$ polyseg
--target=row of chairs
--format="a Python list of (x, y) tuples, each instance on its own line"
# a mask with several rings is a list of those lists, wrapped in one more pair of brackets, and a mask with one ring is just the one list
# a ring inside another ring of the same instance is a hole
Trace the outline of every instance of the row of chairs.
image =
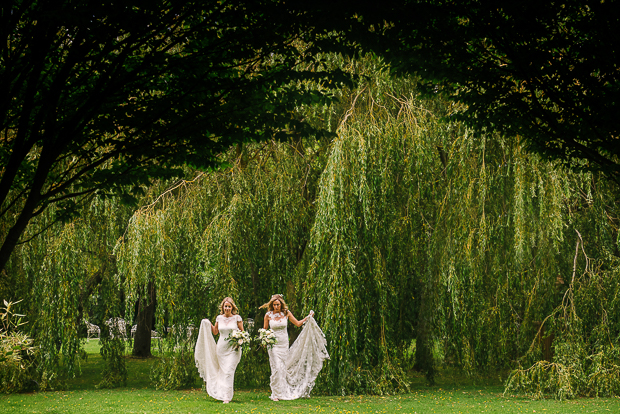
[[(114, 332), (118, 332), (125, 339), (127, 339), (126, 332), (126, 327), (127, 325), (125, 320), (121, 318), (112, 318), (104, 322), (111, 330), (111, 336), (114, 337)], [(99, 326), (86, 321), (85, 322), (87, 329), (87, 339), (95, 338), (100, 338), (101, 330)], [(187, 336), (191, 337), (195, 328), (191, 323), (187, 328)], [(252, 329), (254, 323), (253, 319), (249, 318), (245, 321), (248, 329)], [(177, 326), (167, 327), (167, 333), (175, 333)], [(159, 333), (155, 330), (151, 330), (151, 338), (159, 338)], [(137, 329), (137, 325), (133, 325), (131, 328), (131, 337), (133, 338)]]
[[(114, 338), (115, 332), (125, 339), (127, 339), (126, 328), (126, 321), (121, 318), (112, 318), (104, 322), (109, 328), (111, 337)], [(85, 322), (87, 329), (87, 339), (96, 338), (100, 338), (101, 330), (99, 326), (91, 323), (87, 321)], [(156, 331), (152, 329), (151, 334), (151, 338), (158, 338), (160, 334)], [(133, 338), (137, 329), (137, 325), (133, 325), (131, 328), (131, 337)]]

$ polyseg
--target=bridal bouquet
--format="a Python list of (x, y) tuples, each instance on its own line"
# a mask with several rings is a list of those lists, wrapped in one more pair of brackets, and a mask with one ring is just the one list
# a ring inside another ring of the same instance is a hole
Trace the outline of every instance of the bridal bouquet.
[(249, 333), (244, 331), (235, 330), (230, 333), (226, 339), (228, 340), (235, 351), (237, 351), (240, 349), (248, 349), (250, 344), (250, 337)]
[(255, 340), (259, 342), (259, 344), (267, 349), (270, 349), (277, 343), (277, 339), (272, 329), (265, 329), (261, 328), (259, 331), (259, 336)]

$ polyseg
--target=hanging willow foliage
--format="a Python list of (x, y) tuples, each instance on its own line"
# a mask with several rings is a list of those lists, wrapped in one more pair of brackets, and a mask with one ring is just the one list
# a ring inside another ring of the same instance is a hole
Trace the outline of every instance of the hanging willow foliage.
[[(579, 396), (620, 396), (620, 354), (618, 344), (620, 337), (620, 328), (617, 316), (620, 309), (620, 280), (617, 263), (611, 272), (593, 266), (598, 264), (587, 257), (582, 236), (577, 231), (578, 237), (576, 247), (572, 277), (561, 303), (546, 319), (551, 335), (555, 337), (553, 359), (544, 358), (532, 364), (532, 360), (540, 359), (536, 352), (534, 341), (522, 362), (529, 362), (531, 366), (520, 367), (512, 371), (507, 381), (505, 394), (510, 391), (523, 392), (535, 398), (541, 398), (548, 394), (560, 399), (573, 398)], [(578, 257), (584, 261), (584, 271), (582, 275), (577, 274)]]
[[(131, 324), (137, 323), (137, 304), (141, 299), (145, 303), (156, 301), (155, 313), (156, 329), (165, 340), (159, 342), (162, 357), (154, 371), (154, 381), (158, 387), (175, 388), (171, 384), (183, 384), (197, 380), (197, 375), (169, 381), (155, 374), (165, 372), (171, 361), (189, 362), (189, 358), (177, 358), (175, 353), (188, 354), (191, 341), (195, 341), (197, 333), (193, 329), (205, 315), (206, 281), (197, 261), (202, 215), (202, 207), (200, 197), (186, 197), (187, 183), (181, 180), (148, 205), (135, 212), (130, 220), (125, 233), (119, 240), (115, 249), (119, 271), (115, 282), (122, 287), (125, 295), (125, 318)], [(180, 375), (195, 367), (192, 362), (188, 367), (177, 367), (176, 373)], [(145, 295), (147, 288), (155, 294)], [(150, 321), (147, 329), (151, 330)]]
[(31, 323), (26, 326), (39, 349), (37, 367), (39, 374), (38, 384), (41, 389), (61, 388), (64, 379), (79, 372), (79, 351), (83, 342), (84, 318), (103, 327), (103, 321), (108, 318), (121, 316), (119, 303), (120, 291), (111, 281), (116, 271), (114, 258), (110, 255), (115, 242), (126, 221), (127, 208), (112, 200), (94, 196), (85, 207), (80, 218), (66, 224), (60, 223), (50, 226), (55, 214), (54, 208), (48, 209), (36, 219), (25, 237), (31, 240), (17, 248), (7, 267), (11, 279), (19, 282), (2, 291), (4, 295), (25, 297), (24, 301)]
[[(298, 114), (338, 134), (333, 140), (299, 136), (295, 141), (240, 145), (226, 154), (232, 167), (210, 172), (187, 171), (190, 180), (151, 187), (142, 207), (128, 220), (110, 200), (95, 200), (82, 218), (22, 247), (10, 265), (11, 278), (31, 281), (30, 315), (39, 315), (36, 339), (46, 351), (42, 371), (56, 374), (66, 367), (75, 372), (81, 300), (75, 298), (96, 274), (102, 280), (89, 295), (89, 315), (103, 319), (122, 315), (131, 325), (136, 318), (136, 305), (151, 285), (154, 289), (156, 330), (164, 336), (162, 362), (152, 373), (153, 381), (164, 389), (191, 385), (193, 364), (190, 355), (201, 318), (215, 318), (222, 297), (233, 296), (248, 327), (260, 327), (264, 315), (257, 308), (274, 293), (283, 293), (295, 316), (302, 317), (312, 308), (327, 337), (330, 356), (317, 382), (317, 391), (341, 394), (405, 392), (409, 388), (410, 369), (422, 370), (432, 383), (441, 365), (461, 368), (465, 374), (514, 371), (507, 388), (562, 397), (581, 395), (618, 395), (618, 349), (620, 338), (620, 281), (617, 189), (592, 174), (566, 171), (525, 151), (519, 140), (468, 130), (459, 124), (440, 120), (461, 109), (439, 99), (420, 99), (413, 79), (392, 79), (375, 59), (346, 62), (332, 56), (325, 61), (361, 75), (364, 80), (356, 90), (343, 90), (340, 103), (329, 107), (300, 108)], [(236, 374), (239, 384), (266, 386), (270, 369), (264, 352), (253, 351), (243, 357)], [(575, 256), (575, 229), (581, 236), (582, 254)]]
[(398, 350), (402, 351), (421, 329), (431, 330), (432, 320), (421, 323), (419, 319), (431, 317), (431, 311), (420, 314), (422, 308), (429, 310), (436, 301), (433, 290), (425, 287), (433, 280), (433, 261), (429, 247), (437, 218), (442, 212), (427, 208), (427, 203), (439, 199), (445, 185), (437, 149), (445, 147), (453, 125), (438, 123), (438, 113), (431, 111), (434, 102), (425, 102), (412, 98), (413, 84), (400, 84), (400, 90), (383, 90), (378, 81), (368, 92), (362, 91), (355, 99), (347, 118), (332, 146), (329, 160), (320, 181), (317, 213), (312, 231), (312, 246), (310, 272), (305, 286), (307, 302), (317, 309), (327, 333), (332, 360), (323, 372), (327, 389), (332, 392), (345, 393), (356, 392), (389, 393), (408, 390), (408, 384), (405, 372), (399, 365)]
[[(264, 315), (258, 315), (258, 306), (267, 300), (272, 293), (285, 291), (290, 305), (296, 310), (294, 282), (308, 239), (313, 207), (311, 202), (317, 175), (317, 151), (306, 152), (303, 147), (293, 144), (271, 142), (246, 148), (245, 154), (241, 154), (234, 167), (217, 173), (199, 175), (191, 184), (183, 182), (158, 197), (156, 201), (135, 213), (116, 250), (120, 272), (125, 284), (127, 315), (133, 314), (132, 304), (137, 300), (143, 287), (152, 282), (157, 293), (156, 319), (158, 332), (166, 332), (169, 326), (177, 327), (172, 332), (186, 332), (191, 325), (198, 327), (202, 318), (214, 319), (219, 312), (218, 306), (224, 296), (233, 296), (244, 318), (258, 318), (256, 328)], [(196, 330), (194, 336), (176, 335), (167, 350), (181, 343), (184, 348), (193, 349)], [(236, 376), (243, 381), (252, 382), (258, 375), (245, 375), (243, 370)], [(268, 371), (267, 359), (263, 358), (262, 371)], [(186, 360), (176, 355), (170, 355), (174, 360)], [(251, 363), (245, 369), (253, 370)], [(156, 369), (163, 372), (163, 366)]]
[[(326, 387), (332, 392), (391, 392), (406, 389), (406, 379), (390, 351), (406, 349), (406, 339), (417, 338), (417, 365), (434, 381), (433, 348), (439, 342), (446, 364), (453, 364), (469, 373), (507, 368), (526, 353), (544, 318), (558, 306), (565, 283), (571, 270), (570, 243), (565, 235), (584, 224), (594, 238), (604, 236), (607, 251), (617, 249), (617, 227), (609, 224), (618, 213), (609, 207), (609, 197), (597, 203), (591, 202), (595, 181), (591, 175), (564, 171), (525, 152), (518, 141), (469, 131), (456, 124), (438, 122), (437, 117), (459, 109), (441, 105), (440, 101), (421, 101), (411, 96), (412, 88), (386, 91), (378, 81), (375, 89), (357, 98), (334, 143), (321, 181), (313, 232), (306, 300), (323, 315), (333, 360), (323, 372)], [(583, 215), (599, 214), (593, 221), (604, 227), (605, 233), (586, 224)], [(586, 206), (576, 213), (571, 207), (585, 202)], [(616, 327), (611, 337), (617, 337), (619, 331)], [(617, 326), (617, 313), (611, 317)]]

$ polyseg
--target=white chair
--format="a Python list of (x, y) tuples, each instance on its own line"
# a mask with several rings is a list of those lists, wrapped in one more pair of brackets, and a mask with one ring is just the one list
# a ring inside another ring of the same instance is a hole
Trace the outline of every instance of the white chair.
[(97, 338), (100, 338), (100, 330), (99, 326), (93, 324), (87, 321), (85, 321), (85, 322), (87, 329), (87, 339), (89, 339), (95, 335), (96, 335)]
[(126, 324), (125, 320), (119, 317), (109, 319), (104, 323), (108, 326), (110, 330), (110, 335), (113, 339), (117, 330), (123, 339), (127, 339), (126, 334)]

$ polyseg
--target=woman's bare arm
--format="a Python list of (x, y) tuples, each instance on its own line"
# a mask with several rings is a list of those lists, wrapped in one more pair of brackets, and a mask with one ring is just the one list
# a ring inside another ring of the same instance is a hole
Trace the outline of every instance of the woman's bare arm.
[(305, 323), (308, 317), (304, 318), (300, 321), (297, 320), (292, 313), (292, 312), (289, 311), (288, 314), (288, 318), (295, 326), (300, 327)]

